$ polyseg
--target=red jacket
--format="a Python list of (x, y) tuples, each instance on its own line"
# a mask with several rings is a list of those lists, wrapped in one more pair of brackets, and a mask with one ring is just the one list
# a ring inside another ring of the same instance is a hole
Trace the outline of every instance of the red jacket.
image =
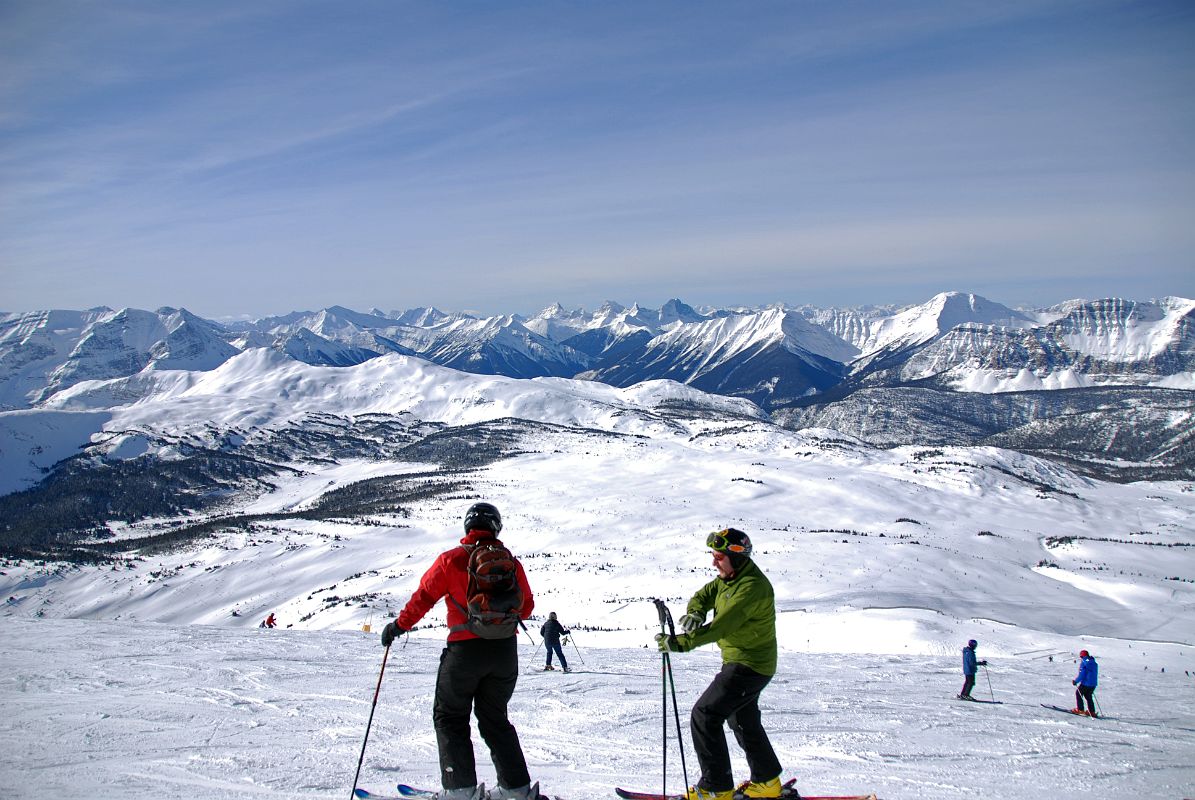
[[(450, 596), (457, 602), (446, 601), (447, 613), (447, 624), (450, 630), (448, 641), (479, 638), (466, 630), (451, 631), (454, 626), (463, 625), (467, 619), (461, 608), (467, 605), (468, 566), (470, 550), (465, 548), (486, 539), (498, 538), (488, 530), (473, 530), (460, 540), (462, 545), (440, 554), (421, 579), (419, 586), (396, 619), (398, 626), (408, 630), (414, 627), (440, 599)], [(534, 600), (522, 564), (516, 559), (517, 578), (524, 597), (520, 615), (523, 620), (529, 618), (534, 608)]]

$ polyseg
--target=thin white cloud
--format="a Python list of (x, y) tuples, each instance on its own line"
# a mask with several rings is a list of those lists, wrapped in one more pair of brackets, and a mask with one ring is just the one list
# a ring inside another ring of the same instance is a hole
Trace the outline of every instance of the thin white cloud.
[(4, 56), (5, 147), (0, 150), (0, 270), (20, 273), (21, 305), (62, 293), (62, 276), (91, 275), (115, 293), (135, 291), (169, 264), (179, 295), (160, 302), (181, 305), (250, 274), (272, 275), (296, 307), (313, 306), (346, 275), (371, 286), (399, 274), (409, 292), (433, 294), (463, 283), (527, 293), (627, 280), (717, 286), (727, 265), (758, 282), (782, 282), (798, 271), (817, 281), (888, 276), (918, 262), (924, 269), (980, 277), (996, 263), (1068, 266), (1086, 256), (1095, 275), (1126, 254), (1151, 255), (1159, 283), (1192, 249), (1183, 219), (1195, 205), (1195, 117), (1188, 89), (1195, 60), (1174, 45), (1195, 23), (1176, 8), (1159, 25), (1127, 2), (784, 5), (745, 7), (620, 4), (562, 14), (535, 7), (480, 9), (366, 4), (361, 19), (324, 4), (213, 5), (203, 24), (188, 29), (163, 6), (91, 6), (64, 28), (60, 43), (29, 44), (29, 35), (49, 36), (53, 14), (27, 12), (16, 29), (27, 37)]

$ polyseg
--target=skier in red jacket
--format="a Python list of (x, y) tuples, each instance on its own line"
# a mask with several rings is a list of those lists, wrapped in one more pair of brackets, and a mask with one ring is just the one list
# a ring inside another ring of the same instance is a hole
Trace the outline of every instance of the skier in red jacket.
[[(437, 675), (433, 715), (438, 746), (443, 790), (436, 795), (441, 800), (538, 800), (538, 783), (533, 787), (517, 732), (508, 719), (507, 707), (515, 688), (519, 672), (516, 634), (498, 639), (481, 638), (467, 629), (468, 566), (473, 549), (496, 539), (503, 526), (498, 509), (489, 503), (474, 503), (464, 515), (465, 535), (458, 546), (441, 553), (423, 576), (417, 589), (394, 621), (387, 624), (382, 633), (382, 644), (388, 648), (396, 637), (412, 629), (440, 599), (445, 599), (449, 632)], [(484, 794), (484, 785), (478, 785), (470, 728), (470, 711), (476, 714), (479, 732), (490, 750), (499, 786)], [(526, 620), (534, 609), (534, 599), (523, 568), (516, 560), (516, 576), (523, 600), (518, 616)]]

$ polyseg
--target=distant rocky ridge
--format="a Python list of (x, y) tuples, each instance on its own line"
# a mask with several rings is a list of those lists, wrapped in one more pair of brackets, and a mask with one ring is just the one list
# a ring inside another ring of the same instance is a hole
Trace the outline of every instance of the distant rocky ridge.
[(1126, 477), (1186, 474), (1191, 470), (1195, 403), (1195, 301), (1187, 299), (1073, 301), (1047, 309), (1014, 309), (972, 294), (947, 292), (916, 306), (833, 309), (779, 305), (747, 309), (695, 309), (676, 299), (655, 310), (609, 302), (593, 312), (553, 305), (530, 319), (511, 314), (483, 319), (434, 309), (359, 312), (340, 307), (227, 324), (203, 319), (181, 309), (45, 311), (0, 315), (0, 410), (40, 409), (57, 393), (80, 384), (163, 370), (211, 371), (246, 349), (265, 347), (310, 365), (350, 367), (390, 353), (419, 357), (464, 372), (522, 378), (580, 378), (625, 387), (656, 378), (673, 380), (707, 392), (752, 400), (776, 422), (792, 427), (832, 427), (874, 444), (997, 444), (1065, 459), (1106, 472), (1105, 461), (1134, 462)]

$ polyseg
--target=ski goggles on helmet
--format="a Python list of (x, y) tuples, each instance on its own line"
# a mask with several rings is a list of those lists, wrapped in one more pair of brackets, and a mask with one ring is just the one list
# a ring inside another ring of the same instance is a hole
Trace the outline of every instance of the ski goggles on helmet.
[(726, 529), (708, 535), (706, 542), (707, 547), (716, 552), (725, 553), (748, 554), (752, 551), (750, 542), (746, 535), (733, 529)]

